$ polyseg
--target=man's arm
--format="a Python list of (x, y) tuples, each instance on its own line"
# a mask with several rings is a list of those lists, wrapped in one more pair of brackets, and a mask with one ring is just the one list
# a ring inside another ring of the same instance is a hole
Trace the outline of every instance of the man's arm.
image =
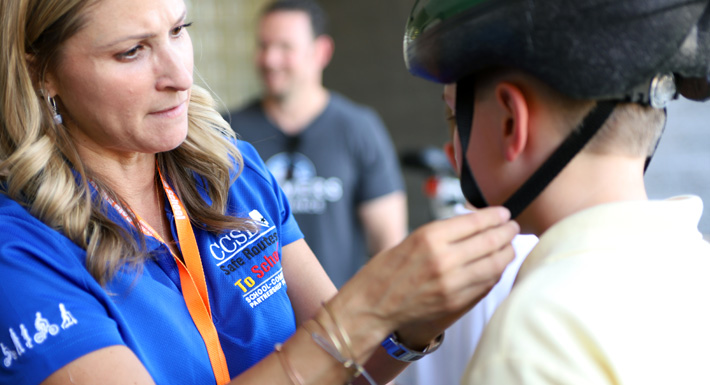
[(393, 247), (402, 241), (405, 237), (407, 233), (407, 222), (408, 224), (406, 196), (403, 191), (396, 191), (380, 197), (363, 202), (358, 208), (358, 215), (363, 227), (370, 255), (372, 256), (383, 250)]

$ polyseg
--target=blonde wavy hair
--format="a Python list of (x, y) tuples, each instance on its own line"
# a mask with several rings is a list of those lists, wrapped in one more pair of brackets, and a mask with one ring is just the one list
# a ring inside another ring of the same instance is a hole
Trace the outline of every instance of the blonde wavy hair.
[[(140, 266), (149, 256), (145, 250), (145, 240), (141, 235), (138, 242), (122, 227), (109, 219), (99, 193), (92, 196), (88, 181), (93, 180), (100, 190), (127, 208), (118, 195), (84, 165), (71, 139), (62, 126), (54, 123), (52, 110), (42, 91), (46, 73), (57, 65), (63, 43), (82, 28), (87, 8), (101, 0), (0, 0), (1, 17), (0, 60), (0, 191), (26, 207), (29, 212), (52, 228), (61, 232), (87, 252), (86, 268), (102, 286), (124, 265)], [(250, 220), (225, 215), (229, 187), (241, 170), (242, 158), (235, 145), (234, 133), (215, 109), (213, 100), (208, 91), (193, 85), (188, 112), (189, 128), (187, 138), (177, 149), (157, 155), (158, 165), (183, 202), (193, 224), (212, 232), (219, 232), (229, 229), (254, 229)], [(212, 204), (208, 205), (198, 192), (198, 185), (206, 186)], [(138, 220), (133, 216), (134, 226)]]

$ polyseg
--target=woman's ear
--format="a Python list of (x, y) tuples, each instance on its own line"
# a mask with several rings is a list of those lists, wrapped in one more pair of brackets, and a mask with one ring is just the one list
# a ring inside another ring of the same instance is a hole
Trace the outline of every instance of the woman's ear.
[(46, 72), (42, 81), (41, 86), (45, 93), (46, 93), (45, 97), (56, 97), (59, 91), (57, 82), (55, 77), (49, 72)]
[(42, 92), (44, 97), (55, 97), (58, 93), (58, 85), (55, 78), (52, 73), (48, 72), (48, 71), (42, 74), (34, 55), (27, 53), (25, 55), (27, 66), (29, 72), (34, 86), (39, 88)]
[(496, 87), (495, 93), (496, 101), (503, 111), (502, 132), (502, 140), (505, 159), (510, 162), (514, 161), (524, 150), (527, 144), (529, 135), (529, 119), (530, 107), (524, 93), (518, 86), (508, 82), (501, 82)]

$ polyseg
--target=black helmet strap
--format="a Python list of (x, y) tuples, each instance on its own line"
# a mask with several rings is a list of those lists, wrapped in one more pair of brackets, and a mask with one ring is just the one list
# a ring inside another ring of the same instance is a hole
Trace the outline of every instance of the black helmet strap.
[(462, 191), (467, 201), (477, 208), (483, 208), (489, 206), (476, 182), (467, 160), (466, 156), (470, 139), (471, 128), (473, 121), (475, 94), (475, 80), (473, 75), (462, 79), (457, 82), (455, 112), (458, 134), (462, 150), (461, 159), (461, 163), (460, 182)]
[[(510, 210), (512, 218), (516, 218), (547, 186), (562, 170), (584, 147), (602, 126), (611, 114), (618, 103), (617, 101), (600, 101), (597, 105), (584, 119), (578, 130), (574, 130), (542, 165), (532, 175), (503, 205)], [(466, 159), (466, 155), (470, 139), (470, 133), (473, 121), (475, 90), (474, 76), (469, 76), (457, 82), (456, 99), (456, 112), (457, 125), (462, 151), (461, 188), (467, 200), (477, 208), (483, 208), (489, 206), (477, 184)]]

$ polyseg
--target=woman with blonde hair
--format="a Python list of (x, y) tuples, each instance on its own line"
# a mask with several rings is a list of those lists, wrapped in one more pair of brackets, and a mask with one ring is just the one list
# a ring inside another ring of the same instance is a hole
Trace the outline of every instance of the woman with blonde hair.
[(495, 282), (513, 255), (510, 242), (518, 228), (505, 209), (495, 208), (425, 226), (395, 248), (377, 256), (338, 293), (303, 239), (282, 193), (252, 147), (236, 140), (213, 107), (210, 95), (192, 83), (193, 56), (185, 5), (181, 0), (0, 0), (2, 20), (0, 71), (0, 317), (0, 383), (27, 384), (181, 384), (215, 383), (324, 384), (389, 381), (410, 362), (437, 348), (445, 328), (476, 303)]

